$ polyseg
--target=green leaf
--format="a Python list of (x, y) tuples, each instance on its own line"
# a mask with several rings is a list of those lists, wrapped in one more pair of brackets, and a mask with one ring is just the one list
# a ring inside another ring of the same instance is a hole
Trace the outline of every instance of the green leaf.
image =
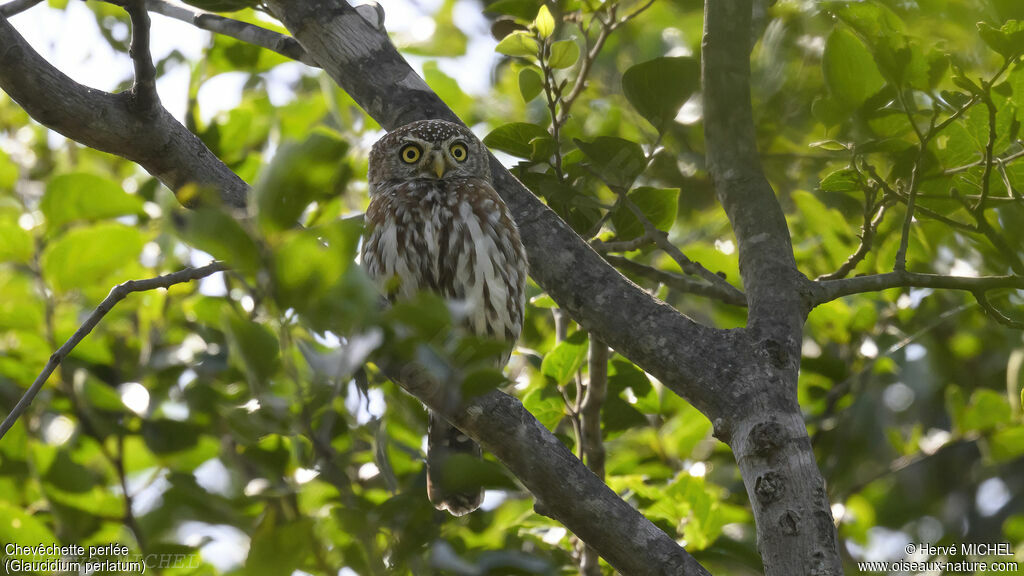
[(436, 61), (429, 61), (423, 64), (423, 78), (439, 97), (459, 116), (469, 124), (473, 123), (471, 117), (477, 100), (464, 92), (455, 79), (441, 71)]
[(46, 278), (57, 291), (93, 286), (108, 282), (108, 278), (119, 270), (136, 262), (146, 239), (138, 229), (115, 223), (106, 223), (83, 228), (73, 229), (47, 246), (42, 256), (42, 267)]
[(543, 0), (499, 0), (485, 7), (485, 13), (502, 14), (513, 16), (523, 21), (529, 22), (538, 12), (538, 6)]
[[(676, 188), (664, 189), (649, 187), (640, 187), (628, 194), (628, 198), (633, 202), (656, 228), (663, 231), (668, 231), (674, 223), (678, 209), (678, 200), (680, 190)], [(614, 212), (611, 219), (616, 231), (617, 240), (629, 240), (644, 235), (644, 226), (628, 206), (622, 205)]]
[(554, 33), (555, 27), (555, 21), (547, 5), (542, 5), (539, 10), (536, 18), (534, 21), (534, 25), (542, 38), (548, 38)]
[(989, 440), (990, 455), (995, 462), (1007, 462), (1015, 460), (1024, 454), (1024, 426), (1017, 426), (997, 431), (993, 433)]
[(520, 31), (516, 31), (507, 36), (496, 46), (495, 50), (499, 53), (515, 57), (536, 57), (539, 50), (539, 46), (537, 42), (528, 32)]
[(108, 179), (90, 173), (71, 173), (55, 176), (48, 184), (44, 195), (40, 203), (40, 208), (46, 218), (49, 230), (55, 230), (67, 223), (78, 220), (96, 220), (125, 215), (142, 213), (143, 202), (141, 198), (125, 193), (119, 185)]
[(669, 123), (673, 120), (682, 106), (699, 86), (700, 70), (699, 63), (694, 58), (676, 57), (662, 57), (633, 66), (624, 73), (622, 79), (623, 92), (633, 107), (659, 131), (664, 131)]
[(991, 48), (1008, 60), (1024, 53), (1024, 22), (1016, 20), (1010, 20), (997, 29), (986, 23), (978, 22), (977, 27), (982, 40)]
[[(28, 513), (21, 507), (12, 506), (7, 502), (0, 502), (0, 518), (4, 519), (0, 524), (0, 541), (25, 546), (36, 546), (40, 544), (56, 543), (58, 541), (42, 518), (47, 518), (49, 514), (32, 515)], [(15, 558), (25, 561), (42, 562), (56, 560), (58, 556), (52, 555), (24, 556), (15, 554), (8, 557)], [(5, 557), (9, 556), (5, 552)]]
[(266, 326), (241, 317), (231, 311), (226, 311), (223, 320), (223, 328), (228, 337), (231, 358), (236, 361), (240, 368), (247, 372), (258, 382), (267, 382), (276, 372), (280, 364), (279, 359), (280, 347), (276, 336)]
[(558, 385), (565, 385), (571, 380), (582, 365), (587, 353), (587, 334), (581, 331), (573, 334), (557, 344), (543, 359), (541, 367), (542, 374), (552, 380)]
[(244, 572), (258, 576), (271, 576), (291, 573), (304, 566), (308, 558), (314, 554), (312, 547), (314, 540), (312, 519), (304, 518), (288, 523), (280, 523), (277, 519), (278, 515), (274, 509), (270, 509), (254, 532)]
[(175, 223), (179, 235), (185, 242), (212, 255), (216, 258), (225, 262), (233, 269), (248, 273), (254, 273), (260, 266), (260, 256), (256, 243), (235, 218), (216, 208), (200, 208), (190, 211)]
[(835, 171), (827, 175), (820, 183), (820, 190), (827, 192), (858, 192), (862, 190), (862, 179), (860, 173), (856, 170), (852, 168), (844, 168)]
[(445, 0), (444, 4), (433, 14), (432, 18), (434, 25), (433, 33), (426, 41), (404, 46), (403, 51), (425, 56), (442, 57), (455, 57), (465, 55), (468, 44), (468, 36), (455, 24), (454, 13), (456, 0)]
[(578, 59), (580, 54), (579, 46), (572, 40), (562, 40), (552, 44), (548, 63), (551, 68), (557, 69), (568, 68), (574, 65)]
[(17, 216), (7, 217), (0, 211), (0, 263), (7, 262), (24, 263), (30, 261), (34, 252), (34, 248), (32, 235), (17, 224)]
[(260, 225), (266, 230), (281, 230), (293, 227), (310, 202), (333, 194), (342, 164), (340, 160), (348, 150), (349, 145), (334, 132), (324, 128), (316, 128), (302, 143), (287, 143), (280, 148), (255, 187), (255, 194)]
[(822, 63), (824, 78), (833, 97), (850, 109), (857, 108), (884, 86), (885, 82), (867, 47), (850, 31), (842, 27), (837, 27), (831, 34), (826, 43)]
[(540, 74), (535, 68), (529, 67), (523, 69), (519, 72), (518, 79), (518, 84), (520, 92), (524, 101), (529, 102), (538, 96), (543, 90), (543, 81)]
[(520, 122), (515, 122), (500, 126), (488, 134), (483, 140), (484, 144), (491, 148), (522, 158), (531, 158), (533, 151), (531, 141), (535, 138), (549, 136), (546, 129), (538, 125)]
[(587, 142), (576, 139), (573, 140), (591, 162), (591, 169), (600, 174), (609, 185), (627, 189), (644, 170), (647, 164), (647, 160), (640, 145), (634, 142), (617, 137), (601, 136), (591, 142)]
[(529, 304), (537, 308), (553, 309), (558, 307), (557, 303), (546, 293), (530, 298)]
[(978, 389), (971, 395), (970, 402), (965, 405), (962, 398), (962, 392), (957, 388), (949, 388), (946, 395), (946, 404), (954, 423), (961, 432), (986, 431), (1009, 422), (1011, 418), (1011, 412), (1009, 403), (1004, 395), (988, 389)]

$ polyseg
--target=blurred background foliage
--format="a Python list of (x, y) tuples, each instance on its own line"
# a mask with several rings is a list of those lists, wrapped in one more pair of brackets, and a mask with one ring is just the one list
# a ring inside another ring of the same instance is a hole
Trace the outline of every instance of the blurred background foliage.
[[(467, 385), (487, 389), (501, 382), (443, 337), (450, 320), (430, 297), (384, 312), (354, 261), (366, 202), (366, 155), (381, 129), (319, 71), (303, 68), (289, 83), (286, 98), (270, 98), (267, 79), (284, 57), (216, 35), (195, 60), (175, 51), (159, 62), (159, 73), (187, 70), (185, 123), (254, 189), (251, 218), (241, 223), (214, 206), (186, 212), (171, 193), (133, 164), (64, 140), (36, 124), (6, 96), (0, 97), (0, 401), (6, 414), (56, 349), (115, 284), (221, 258), (233, 269), (195, 284), (129, 296), (70, 356), (0, 447), (0, 542), (124, 543), (140, 553), (199, 552), (195, 565), (176, 574), (574, 573), (578, 545), (564, 528), (533, 512), (531, 498), (495, 463), (469, 472), (491, 489), (483, 510), (458, 520), (434, 511), (426, 501), (423, 456), (426, 411), (370, 365), (364, 375), (355, 369), (381, 344), (467, 375)], [(920, 207), (908, 253), (909, 270), (963, 275), (1021, 273), (1024, 173), (1019, 125), (1024, 116), (1024, 5), (1016, 0), (779, 1), (756, 19), (759, 40), (752, 54), (754, 107), (763, 162), (789, 218), (799, 267), (810, 277), (833, 272), (857, 249), (864, 215), (885, 211), (870, 253), (851, 273), (888, 272), (898, 247), (908, 180), (916, 172)], [(695, 260), (741, 289), (734, 238), (705, 172), (698, 74), (703, 4), (694, 0), (561, 0), (423, 1), (414, 33), (394, 38), (439, 94), (528, 185), (580, 233), (620, 258), (617, 265), (636, 282), (693, 318), (720, 327), (743, 326), (746, 310), (660, 284), (657, 272), (680, 273), (679, 265), (647, 239), (640, 214)], [(969, 294), (916, 289), (852, 296), (820, 306), (808, 318), (799, 395), (834, 509), (844, 561), (902, 558), (904, 543), (1010, 542), (1020, 560), (1024, 529), (1024, 420), (1021, 413), (1022, 334), (988, 319)], [(623, 357), (612, 354), (602, 422), (608, 484), (718, 574), (757, 574), (760, 569), (748, 500), (731, 455), (703, 416)], [(538, 287), (531, 284), (525, 328), (504, 387), (576, 452), (572, 398), (588, 380), (587, 338)], [(237, 106), (211, 116), (201, 114), (199, 90), (226, 72), (246, 74)], [(117, 6), (89, 1), (98, 29), (115, 50), (126, 51), (126, 16)], [(448, 74), (474, 38), (494, 48), (493, 67)], [(265, 27), (284, 30), (245, 2), (192, 2)], [(993, 302), (1019, 319), (1021, 294), (1003, 292)], [(990, 196), (984, 216), (996, 235), (981, 233), (974, 197)], [(490, 28), (460, 24), (466, 11), (482, 14)], [(990, 136), (998, 165), (986, 175), (983, 160)], [(489, 78), (484, 89), (463, 90), (469, 75)], [(48, 10), (65, 10), (67, 1), (50, 0)], [(572, 97), (585, 65), (586, 86)]]

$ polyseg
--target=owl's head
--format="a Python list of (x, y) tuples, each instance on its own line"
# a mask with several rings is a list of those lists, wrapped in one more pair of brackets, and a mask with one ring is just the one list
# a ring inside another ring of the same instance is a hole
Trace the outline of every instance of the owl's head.
[(474, 177), (490, 181), (489, 156), (485, 147), (468, 129), (458, 124), (441, 120), (423, 120), (404, 125), (389, 133), (376, 142), (370, 152), (368, 178), (372, 191), (380, 184), (390, 181), (405, 181), (415, 179), (432, 179), (443, 180), (457, 178)]

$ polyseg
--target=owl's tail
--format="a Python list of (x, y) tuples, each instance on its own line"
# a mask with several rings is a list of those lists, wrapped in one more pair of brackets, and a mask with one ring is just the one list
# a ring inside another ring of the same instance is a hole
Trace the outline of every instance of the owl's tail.
[(474, 482), (472, 472), (463, 468), (460, 475), (459, 458), (451, 458), (460, 455), (481, 458), (481, 449), (474, 441), (450, 424), (442, 417), (430, 410), (429, 417), (427, 467), (427, 491), (429, 500), (439, 510), (446, 510), (454, 516), (462, 516), (476, 510), (483, 500), (484, 492), (482, 487), (466, 487)]

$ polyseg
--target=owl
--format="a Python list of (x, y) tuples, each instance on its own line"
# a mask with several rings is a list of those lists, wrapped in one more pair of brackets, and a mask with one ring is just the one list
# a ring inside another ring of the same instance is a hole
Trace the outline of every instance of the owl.
[[(519, 233), (507, 207), (492, 186), (488, 150), (469, 130), (457, 124), (436, 119), (409, 123), (384, 136), (373, 146), (369, 158), (368, 178), (371, 201), (365, 216), (366, 230), (361, 255), (361, 265), (391, 301), (408, 298), (425, 289), (445, 297), (457, 313), (453, 317), (470, 333), (503, 341), (508, 344), (499, 362), (504, 366), (522, 329), (528, 260)], [(468, 492), (445, 490), (443, 461), (456, 452), (480, 457), (480, 447), (439, 415), (430, 412), (428, 432), (427, 478), (428, 497), (435, 507), (460, 517), (476, 509), (482, 501), (483, 490)]]

